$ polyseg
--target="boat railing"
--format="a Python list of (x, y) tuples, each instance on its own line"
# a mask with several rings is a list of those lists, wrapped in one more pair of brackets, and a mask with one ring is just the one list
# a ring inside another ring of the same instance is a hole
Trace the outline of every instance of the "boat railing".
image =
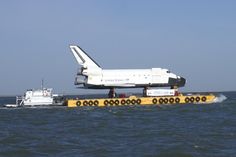
[(16, 105), (21, 106), (23, 106), (23, 102), (24, 96), (16, 96)]

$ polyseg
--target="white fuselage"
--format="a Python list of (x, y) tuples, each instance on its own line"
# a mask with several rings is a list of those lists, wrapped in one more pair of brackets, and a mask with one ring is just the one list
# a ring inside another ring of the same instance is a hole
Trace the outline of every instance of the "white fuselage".
[[(158, 68), (157, 69), (153, 68), (154, 69), (136, 69), (118, 70), (103, 70), (102, 73), (102, 83), (105, 84), (126, 84), (137, 85), (154, 84), (158, 83), (163, 84), (168, 83), (169, 77), (170, 76), (166, 74), (168, 73), (163, 72), (163, 70)], [(174, 75), (171, 77), (175, 77)]]
[[(170, 78), (176, 79), (180, 79), (180, 77), (172, 73), (171, 73), (166, 69), (157, 68), (147, 69), (126, 69), (108, 70), (96, 69), (90, 68), (92, 69), (88, 68), (87, 69), (83, 69), (78, 77), (77, 82), (78, 84), (84, 84), (86, 87), (90, 88), (94, 88), (99, 87), (99, 88), (112, 87), (120, 88), (125, 87), (134, 87), (157, 86), (162, 87), (169, 86), (171, 85), (168, 85)], [(80, 76), (86, 76), (85, 77), (83, 81), (83, 79), (81, 80)], [(79, 79), (81, 82), (79, 83)]]

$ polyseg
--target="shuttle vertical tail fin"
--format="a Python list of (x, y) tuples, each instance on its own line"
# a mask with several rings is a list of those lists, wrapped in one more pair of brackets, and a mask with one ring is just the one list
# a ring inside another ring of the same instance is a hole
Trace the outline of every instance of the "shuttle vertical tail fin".
[(97, 68), (101, 68), (86, 52), (78, 46), (71, 45), (70, 48), (75, 58), (79, 65), (80, 65), (86, 68), (89, 67)]

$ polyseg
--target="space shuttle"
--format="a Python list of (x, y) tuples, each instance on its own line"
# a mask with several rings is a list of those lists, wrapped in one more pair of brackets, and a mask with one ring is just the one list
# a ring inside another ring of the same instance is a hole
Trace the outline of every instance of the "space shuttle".
[(79, 46), (71, 45), (70, 48), (77, 62), (81, 67), (78, 71), (75, 80), (75, 84), (79, 87), (93, 89), (103, 89), (126, 88), (138, 88), (161, 87), (166, 87), (175, 88), (182, 87), (186, 84), (186, 79), (171, 72), (167, 69), (158, 68), (142, 69), (102, 69), (100, 65), (95, 61), (81, 48)]

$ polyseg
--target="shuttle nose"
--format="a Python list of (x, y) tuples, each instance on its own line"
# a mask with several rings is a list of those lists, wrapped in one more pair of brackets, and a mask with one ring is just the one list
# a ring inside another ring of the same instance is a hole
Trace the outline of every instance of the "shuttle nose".
[(178, 83), (179, 85), (177, 86), (182, 87), (185, 85), (186, 81), (186, 79), (182, 77), (181, 76), (179, 80), (178, 78)]
[(177, 77), (179, 78), (169, 78), (169, 83), (167, 83), (171, 86), (176, 86), (181, 87), (185, 86), (186, 80), (186, 79), (182, 77)]

